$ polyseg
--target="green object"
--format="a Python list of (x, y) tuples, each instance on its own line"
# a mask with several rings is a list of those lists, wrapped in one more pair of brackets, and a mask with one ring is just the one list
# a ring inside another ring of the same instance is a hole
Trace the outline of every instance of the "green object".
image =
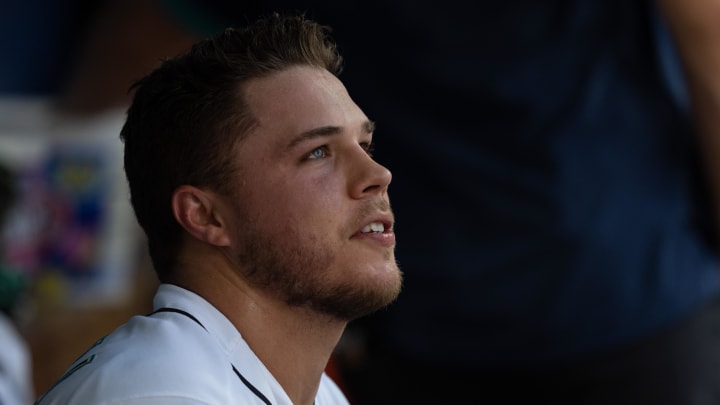
[(13, 309), (19, 298), (27, 287), (27, 283), (24, 277), (19, 273), (0, 266), (0, 311), (9, 312)]

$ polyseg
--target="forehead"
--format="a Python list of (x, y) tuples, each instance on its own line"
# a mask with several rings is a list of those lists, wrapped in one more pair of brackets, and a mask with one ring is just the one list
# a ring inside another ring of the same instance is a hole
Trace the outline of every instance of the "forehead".
[(308, 66), (296, 66), (264, 77), (250, 80), (245, 87), (244, 96), (256, 123), (254, 132), (263, 132), (264, 137), (273, 136), (279, 141), (292, 138), (301, 133), (323, 126), (358, 127), (368, 119), (357, 105), (353, 102), (344, 86), (338, 78), (324, 69)]

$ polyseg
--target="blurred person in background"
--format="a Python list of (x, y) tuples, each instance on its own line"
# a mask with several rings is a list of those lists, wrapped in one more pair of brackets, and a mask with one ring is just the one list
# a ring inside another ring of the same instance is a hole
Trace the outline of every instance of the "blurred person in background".
[[(31, 354), (24, 337), (19, 333), (16, 322), (16, 312), (18, 303), (26, 287), (26, 282), (21, 274), (6, 266), (3, 254), (0, 250), (0, 404), (7, 405), (26, 405), (31, 403), (34, 397), (34, 387), (31, 370), (32, 369)], [(16, 195), (14, 177), (9, 169), (4, 165), (0, 165), (0, 231), (13, 203)]]
[(0, 51), (8, 57), (0, 65), (0, 97), (48, 97), (59, 113), (88, 118), (117, 107), (126, 108), (129, 102), (128, 86), (136, 79), (156, 66), (159, 60), (187, 49), (198, 37), (174, 21), (162, 5), (164, 1), (124, 0), (67, 0), (60, 2), (52, 0), (9, 0), (3, 4), (3, 11), (0, 15)]

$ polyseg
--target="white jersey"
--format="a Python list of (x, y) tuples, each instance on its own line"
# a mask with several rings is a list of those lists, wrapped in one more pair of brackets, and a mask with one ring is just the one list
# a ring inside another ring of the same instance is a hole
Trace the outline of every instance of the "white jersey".
[[(36, 405), (57, 405), (80, 404), (84, 405), (139, 404), (211, 404), (215, 405), (242, 404), (293, 404), (285, 391), (250, 348), (237, 330), (225, 316), (200, 296), (174, 285), (161, 284), (154, 300), (154, 314), (147, 316), (136, 316), (107, 336), (99, 340), (73, 363), (64, 376), (37, 401)], [(337, 386), (327, 375), (323, 373), (315, 405), (348, 404), (347, 400)]]

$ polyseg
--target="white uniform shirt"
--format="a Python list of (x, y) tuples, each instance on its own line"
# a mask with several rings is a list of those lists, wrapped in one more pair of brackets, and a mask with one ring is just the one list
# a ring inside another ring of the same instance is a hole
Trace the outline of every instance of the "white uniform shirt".
[[(155, 314), (148, 316), (136, 316), (107, 336), (101, 339), (73, 363), (67, 372), (36, 404), (42, 405), (79, 404), (85, 405), (136, 404), (211, 404), (215, 405), (242, 404), (293, 404), (282, 387), (253, 352), (230, 321), (202, 297), (174, 285), (161, 284), (154, 299)], [(347, 400), (337, 386), (327, 375), (323, 373), (315, 405), (348, 404)]]

